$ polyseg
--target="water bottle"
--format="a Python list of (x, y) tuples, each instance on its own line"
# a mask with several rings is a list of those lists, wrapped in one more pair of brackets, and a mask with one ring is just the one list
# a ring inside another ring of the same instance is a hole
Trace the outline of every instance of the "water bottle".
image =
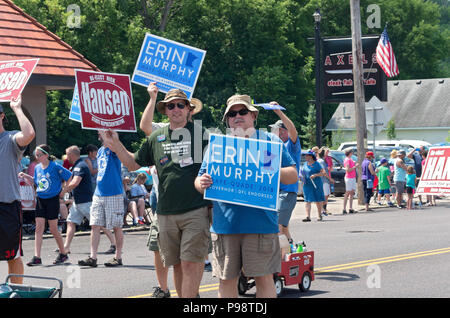
[(296, 247), (294, 244), (290, 244), (291, 253), (295, 253), (297, 248)]
[(296, 252), (299, 253), (303, 252), (303, 246), (300, 242), (300, 244), (297, 244), (297, 248)]
[(306, 252), (307, 251), (305, 242), (304, 241), (302, 242), (301, 243), (303, 251), (304, 252)]

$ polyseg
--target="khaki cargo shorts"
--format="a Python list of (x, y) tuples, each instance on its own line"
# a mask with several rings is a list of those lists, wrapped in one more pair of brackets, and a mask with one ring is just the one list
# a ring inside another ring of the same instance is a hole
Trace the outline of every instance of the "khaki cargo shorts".
[(158, 241), (161, 255), (165, 267), (176, 265), (183, 261), (203, 263), (208, 253), (209, 237), (210, 233), (209, 231), (210, 225), (208, 208), (207, 206), (186, 212), (182, 214), (170, 215), (158, 215), (159, 231)]
[(159, 244), (158, 242), (159, 232), (159, 228), (158, 224), (157, 215), (152, 216), (152, 221), (150, 227), (147, 243), (147, 245), (150, 251), (155, 251), (159, 252), (160, 250)]
[(281, 271), (281, 252), (279, 242), (278, 233), (270, 234), (221, 234), (211, 233), (213, 248), (213, 275), (223, 280), (233, 279), (240, 275), (241, 268), (247, 277), (258, 277), (279, 272)]

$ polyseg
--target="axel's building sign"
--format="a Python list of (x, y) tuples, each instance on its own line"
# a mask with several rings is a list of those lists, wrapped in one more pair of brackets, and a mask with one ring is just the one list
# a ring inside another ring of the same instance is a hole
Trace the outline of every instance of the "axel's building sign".
[[(324, 102), (354, 102), (353, 73), (352, 38), (323, 38), (323, 53), (322, 62), (323, 95), (322, 97)], [(362, 38), (363, 64), (365, 95), (365, 102), (369, 101), (373, 96), (377, 96), (380, 101), (387, 101), (387, 79), (385, 74), (376, 61), (376, 48), (379, 40), (379, 36), (367, 36)]]

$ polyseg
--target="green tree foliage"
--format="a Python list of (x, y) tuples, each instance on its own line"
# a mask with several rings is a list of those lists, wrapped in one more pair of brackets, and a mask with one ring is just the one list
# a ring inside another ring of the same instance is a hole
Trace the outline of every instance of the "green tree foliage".
[[(224, 0), (79, 0), (75, 2), (80, 8), (80, 28), (69, 28), (67, 22), (73, 16), (66, 10), (73, 0), (15, 0), (14, 2), (105, 72), (132, 74), (144, 36), (148, 32), (206, 50), (206, 56), (194, 95), (204, 102), (204, 110), (193, 119), (202, 119), (204, 126), (224, 128), (221, 119), (227, 98), (236, 93), (248, 94), (257, 102), (277, 101), (287, 109), (286, 113), (298, 127), (307, 128), (305, 117), (308, 112), (308, 100), (314, 100), (314, 42), (307, 39), (314, 36), (313, 12), (319, 7), (322, 15), (321, 36), (347, 36), (351, 35), (349, 1), (337, 0)], [(362, 34), (380, 34), (386, 22), (400, 69), (399, 79), (440, 77), (449, 75), (448, 58), (447, 54), (449, 46), (448, 7), (438, 1), (406, 0), (377, 0), (381, 10), (381, 27), (377, 29), (368, 29), (365, 22), (369, 14), (365, 8), (374, 1), (361, 0)], [(96, 132), (81, 130), (79, 124), (67, 118), (73, 91), (48, 92), (48, 136), (50, 146), (60, 155), (69, 144), (83, 146), (96, 141)], [(136, 117), (138, 123), (148, 100), (148, 95), (144, 87), (132, 85)], [(121, 139), (129, 149), (134, 150), (144, 136), (139, 130), (138, 134), (122, 133)], [(259, 127), (265, 127), (279, 118), (272, 112), (261, 109), (258, 121)], [(327, 123), (337, 105), (324, 105), (323, 126)], [(155, 120), (165, 120), (162, 115), (155, 113)]]
[(395, 121), (393, 117), (388, 123), (387, 126), (386, 130), (387, 138), (390, 140), (396, 139)]
[(310, 149), (316, 145), (316, 112), (315, 105), (310, 103), (307, 113), (304, 118), (305, 122), (305, 124), (301, 126), (301, 131), (300, 136), (301, 138), (302, 148), (306, 149)]

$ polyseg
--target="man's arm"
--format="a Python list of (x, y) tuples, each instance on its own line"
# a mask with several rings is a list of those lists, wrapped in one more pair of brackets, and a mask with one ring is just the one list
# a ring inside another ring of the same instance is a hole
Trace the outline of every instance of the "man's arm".
[(143, 115), (140, 122), (140, 129), (144, 132), (146, 136), (149, 136), (152, 132), (152, 125), (154, 113), (156, 102), (157, 97), (158, 89), (156, 85), (156, 82), (151, 82), (148, 87), (147, 90), (150, 96), (150, 99), (143, 113)]
[(99, 131), (103, 141), (104, 146), (107, 147), (114, 152), (125, 167), (130, 171), (135, 171), (142, 167), (138, 164), (137, 164), (134, 158), (134, 154), (128, 151), (125, 147), (121, 142), (116, 131), (109, 130), (107, 131)]
[(95, 169), (92, 164), (91, 160), (88, 158), (87, 158), (84, 160), (88, 167), (90, 171), (91, 175), (95, 175), (98, 171), (98, 169)]
[(28, 119), (23, 112), (22, 107), (22, 103), (21, 94), (17, 99), (10, 102), (10, 107), (14, 112), (16, 116), (19, 123), (20, 129), (21, 131), (15, 135), (15, 140), (19, 147), (24, 147), (31, 143), (35, 136), (35, 132), (33, 127), (31, 123)]
[[(276, 110), (273, 110), (279, 117), (282, 121), (286, 128), (287, 128), (289, 137), (294, 144), (296, 143), (298, 136), (298, 132), (294, 124), (290, 119), (283, 111), (279, 109), (274, 109)], [(276, 102), (272, 102), (269, 104), (276, 105), (280, 105)]]
[(82, 180), (82, 177), (80, 176), (74, 176), (66, 182), (65, 185), (61, 191), (59, 197), (62, 198), (64, 197), (64, 194), (70, 192), (78, 186)]
[(405, 170), (407, 170), (407, 167), (403, 160), (399, 160), (396, 162), (396, 166)]
[(414, 147), (406, 156), (411, 159), (413, 159), (413, 155), (416, 150)]
[(280, 182), (287, 185), (288, 184), (293, 184), (297, 182), (298, 182), (298, 176), (297, 172), (296, 167), (295, 165), (291, 165), (293, 166), (284, 167), (280, 169)]

